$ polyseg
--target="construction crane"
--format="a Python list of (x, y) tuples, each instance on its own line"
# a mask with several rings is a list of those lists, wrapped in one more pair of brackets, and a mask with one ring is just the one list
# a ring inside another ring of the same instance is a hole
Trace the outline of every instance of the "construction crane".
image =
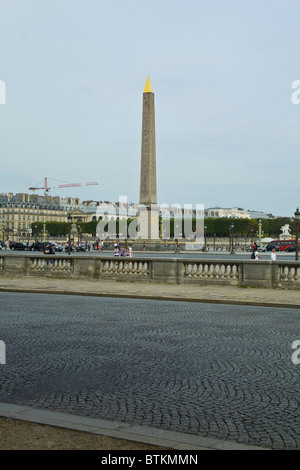
[[(84, 185), (85, 186), (89, 186), (98, 185), (98, 183), (97, 182), (77, 183), (69, 183), (61, 181), (60, 181), (60, 183), (64, 183), (56, 186), (48, 186), (48, 179), (50, 179), (50, 178), (45, 177), (44, 180), (44, 185), (41, 187), (29, 187), (29, 190), (33, 191), (40, 190), (44, 190), (44, 194), (46, 197), (49, 193), (51, 188), (52, 189), (57, 188), (61, 189), (64, 188), (79, 187)], [(59, 180), (55, 180), (52, 179), (50, 180), (57, 181), (59, 182)]]

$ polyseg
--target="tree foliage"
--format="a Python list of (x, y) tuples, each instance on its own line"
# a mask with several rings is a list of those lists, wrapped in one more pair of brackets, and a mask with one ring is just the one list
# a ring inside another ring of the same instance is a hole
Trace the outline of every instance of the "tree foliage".
[[(251, 237), (252, 234), (255, 237), (259, 229), (259, 220), (253, 219), (241, 219), (219, 218), (206, 218), (203, 223), (207, 226), (206, 233), (207, 237), (229, 237), (230, 227), (233, 223), (234, 227), (233, 231), (235, 236), (244, 237)], [(263, 233), (265, 237), (269, 237), (278, 238), (281, 232), (281, 227), (286, 224), (290, 225), (291, 233), (295, 233), (295, 224), (290, 218), (284, 217), (279, 217), (274, 219), (261, 219)], [(51, 236), (65, 236), (68, 234), (69, 226), (67, 222), (61, 222), (49, 221), (45, 223), (47, 233)], [(96, 230), (98, 221), (91, 221), (80, 223), (80, 230), (82, 234), (96, 236)], [(184, 221), (180, 219), (176, 220), (170, 218), (170, 237), (174, 238), (174, 230), (177, 224), (177, 233), (181, 231), (184, 236)], [(36, 222), (31, 224), (32, 232), (33, 236), (42, 234), (44, 230), (44, 222)], [(192, 228), (195, 232), (196, 224), (196, 219), (192, 219)], [(117, 219), (116, 224), (116, 233), (119, 233), (119, 223)], [(132, 219), (128, 219), (127, 224), (128, 226)], [(180, 229), (180, 221), (182, 225)]]

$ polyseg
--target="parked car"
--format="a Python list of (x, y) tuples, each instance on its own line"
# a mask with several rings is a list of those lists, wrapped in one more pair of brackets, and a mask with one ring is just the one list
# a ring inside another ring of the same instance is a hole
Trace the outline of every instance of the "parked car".
[(61, 251), (63, 250), (58, 247), (61, 247), (57, 244), (52, 242), (35, 242), (28, 248), (32, 251), (39, 251), (43, 252), (47, 243), (48, 243), (52, 246), (53, 246), (55, 251)]
[(12, 249), (17, 250), (26, 251), (24, 250), (29, 250), (30, 248), (29, 246), (24, 243), (16, 242), (14, 242), (13, 247)]
[(86, 247), (81, 245), (75, 247), (77, 252), (83, 251), (81, 252), (86, 252)]
[(54, 248), (55, 252), (62, 252), (63, 250), (63, 246), (60, 245), (55, 242), (49, 242), (52, 246)]
[(47, 242), (37, 242), (33, 243), (30, 247), (30, 250), (33, 251), (44, 251), (44, 249), (46, 245)]
[[(294, 246), (287, 247), (285, 250), (285, 252), (295, 252), (296, 250), (296, 245), (292, 245)], [(300, 246), (298, 246), (298, 251), (300, 251)]]
[(266, 247), (266, 251), (268, 252), (273, 250), (274, 248), (276, 252), (279, 252), (280, 250), (279, 246), (278, 246), (273, 243), (269, 243)]
[[(75, 245), (71, 245), (70, 247), (70, 251), (73, 252), (77, 251), (76, 250), (76, 249)], [(65, 246), (65, 251), (68, 252), (68, 245)]]

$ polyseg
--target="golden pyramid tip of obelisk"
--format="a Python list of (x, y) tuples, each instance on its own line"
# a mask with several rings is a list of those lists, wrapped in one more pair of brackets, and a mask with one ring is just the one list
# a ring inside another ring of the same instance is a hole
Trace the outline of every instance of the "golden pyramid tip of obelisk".
[(144, 93), (154, 93), (154, 90), (153, 90), (151, 82), (149, 76), (148, 76), (144, 90), (143, 94)]

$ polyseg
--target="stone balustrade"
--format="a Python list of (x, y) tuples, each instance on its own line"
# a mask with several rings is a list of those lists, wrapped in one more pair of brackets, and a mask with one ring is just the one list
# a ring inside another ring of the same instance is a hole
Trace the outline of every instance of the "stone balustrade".
[(191, 283), (201, 285), (224, 285), (277, 288), (300, 289), (300, 263), (295, 262), (254, 260), (229, 260), (201, 258), (196, 257), (192, 259), (147, 257), (121, 258), (92, 255), (77, 256), (59, 254), (52, 256), (41, 254), (17, 254), (12, 255), (3, 253), (0, 257), (0, 277), (6, 276), (10, 278), (26, 276), (34, 277), (39, 276), (55, 278), (96, 280), (107, 279), (138, 282), (174, 283), (178, 284)]
[(279, 267), (280, 271), (279, 277), (280, 275), (281, 284), (287, 288), (293, 288), (293, 286), (295, 286), (299, 285), (300, 281), (300, 264), (298, 263), (291, 263), (281, 262)]
[(185, 280), (208, 281), (216, 282), (227, 283), (238, 285), (239, 284), (240, 270), (240, 262), (224, 261), (204, 261), (184, 261), (184, 276)]

